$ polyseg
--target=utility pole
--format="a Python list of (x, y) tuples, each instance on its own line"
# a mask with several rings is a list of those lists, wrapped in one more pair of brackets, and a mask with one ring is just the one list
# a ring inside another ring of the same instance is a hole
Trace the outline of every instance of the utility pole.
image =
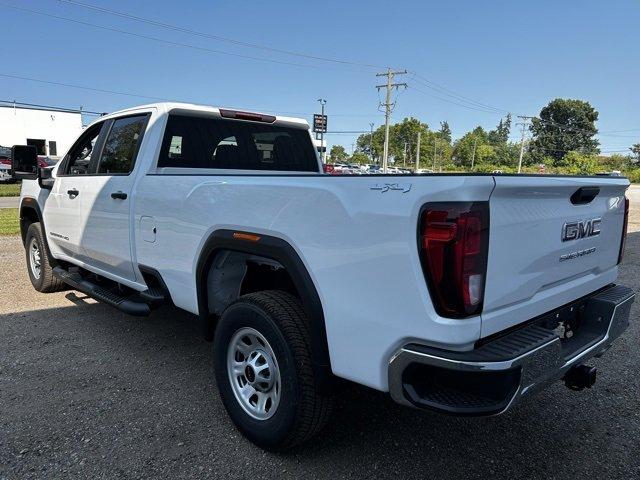
[(472, 155), (471, 166), (471, 170), (473, 170), (474, 166), (475, 154), (476, 152), (477, 138), (474, 138), (473, 152)]
[[(322, 151), (322, 160), (323, 164), (326, 164), (326, 159), (327, 161), (326, 154), (327, 154), (326, 150), (326, 146), (324, 143), (324, 132), (320, 132), (320, 139)], [(326, 99), (321, 98), (317, 100), (321, 105), (321, 114), (324, 119), (325, 112), (325, 109)]]
[(436, 170), (436, 161), (437, 147), (436, 138), (434, 135), (434, 146), (433, 165), (433, 171), (435, 174)]
[(421, 131), (418, 131), (417, 139), (416, 154), (416, 160), (415, 173), (417, 173), (420, 167), (419, 168), (420, 162), (420, 153), (421, 135)]
[(518, 172), (516, 173), (521, 173), (522, 163), (524, 151), (525, 137), (526, 128), (529, 124), (528, 121), (534, 117), (522, 116), (517, 116), (524, 121), (516, 123), (516, 125), (522, 125), (522, 131), (520, 151), (519, 157), (518, 168)]
[(373, 141), (372, 143), (373, 135), (373, 131), (374, 123), (370, 123), (370, 140), (369, 144), (370, 150), (370, 160), (372, 164), (373, 162), (373, 151), (372, 147)]
[(397, 75), (407, 74), (407, 70), (399, 71), (393, 71), (389, 67), (386, 73), (379, 73), (375, 75), (378, 77), (387, 76), (387, 81), (385, 85), (379, 85), (375, 87), (379, 90), (382, 88), (386, 88), (386, 98), (385, 103), (380, 105), (385, 107), (385, 136), (382, 163), (382, 173), (387, 173), (387, 168), (389, 145), (389, 123), (394, 103), (391, 102), (391, 93), (394, 88), (407, 87), (407, 83), (393, 83), (394, 76)]
[(403, 157), (403, 167), (406, 167), (407, 148), (407, 143), (405, 140), (404, 144)]

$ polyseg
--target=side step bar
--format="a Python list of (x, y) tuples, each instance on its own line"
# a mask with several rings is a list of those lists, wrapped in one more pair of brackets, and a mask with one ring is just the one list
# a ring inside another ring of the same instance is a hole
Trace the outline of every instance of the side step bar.
[(53, 268), (53, 274), (62, 281), (77, 290), (91, 297), (100, 302), (105, 303), (129, 315), (142, 317), (150, 315), (150, 306), (146, 303), (134, 301), (114, 293), (100, 286), (95, 284), (84, 278), (80, 274), (70, 272), (58, 266)]

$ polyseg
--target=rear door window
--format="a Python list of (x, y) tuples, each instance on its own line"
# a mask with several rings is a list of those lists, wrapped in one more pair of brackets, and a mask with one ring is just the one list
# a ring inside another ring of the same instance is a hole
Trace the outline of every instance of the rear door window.
[(189, 116), (185, 115), (170, 115), (168, 121), (158, 162), (158, 168), (171, 167), (254, 170), (318, 172), (318, 164), (315, 150), (306, 129), (244, 121)]

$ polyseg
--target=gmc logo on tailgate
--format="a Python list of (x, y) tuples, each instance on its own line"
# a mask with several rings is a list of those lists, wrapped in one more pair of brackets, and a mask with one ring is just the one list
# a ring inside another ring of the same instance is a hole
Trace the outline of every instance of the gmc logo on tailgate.
[(572, 222), (565, 222), (562, 228), (562, 242), (588, 237), (596, 236), (601, 233), (600, 226), (602, 219), (600, 218), (594, 218), (594, 219)]

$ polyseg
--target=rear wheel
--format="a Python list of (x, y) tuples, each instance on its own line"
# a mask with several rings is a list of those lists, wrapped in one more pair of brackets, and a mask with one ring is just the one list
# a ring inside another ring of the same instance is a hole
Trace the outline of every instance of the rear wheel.
[(47, 293), (63, 290), (67, 287), (63, 282), (53, 276), (53, 259), (49, 256), (40, 222), (35, 222), (30, 225), (25, 238), (26, 258), (28, 273), (32, 284), (35, 289), (40, 292)]
[(332, 398), (319, 394), (311, 365), (309, 338), (305, 315), (298, 299), (287, 293), (279, 291), (264, 291), (243, 296), (227, 308), (218, 322), (214, 342), (215, 373), (219, 391), (224, 405), (234, 423), (247, 438), (261, 447), (273, 450), (280, 450), (292, 447), (309, 439), (325, 425), (331, 410)]

